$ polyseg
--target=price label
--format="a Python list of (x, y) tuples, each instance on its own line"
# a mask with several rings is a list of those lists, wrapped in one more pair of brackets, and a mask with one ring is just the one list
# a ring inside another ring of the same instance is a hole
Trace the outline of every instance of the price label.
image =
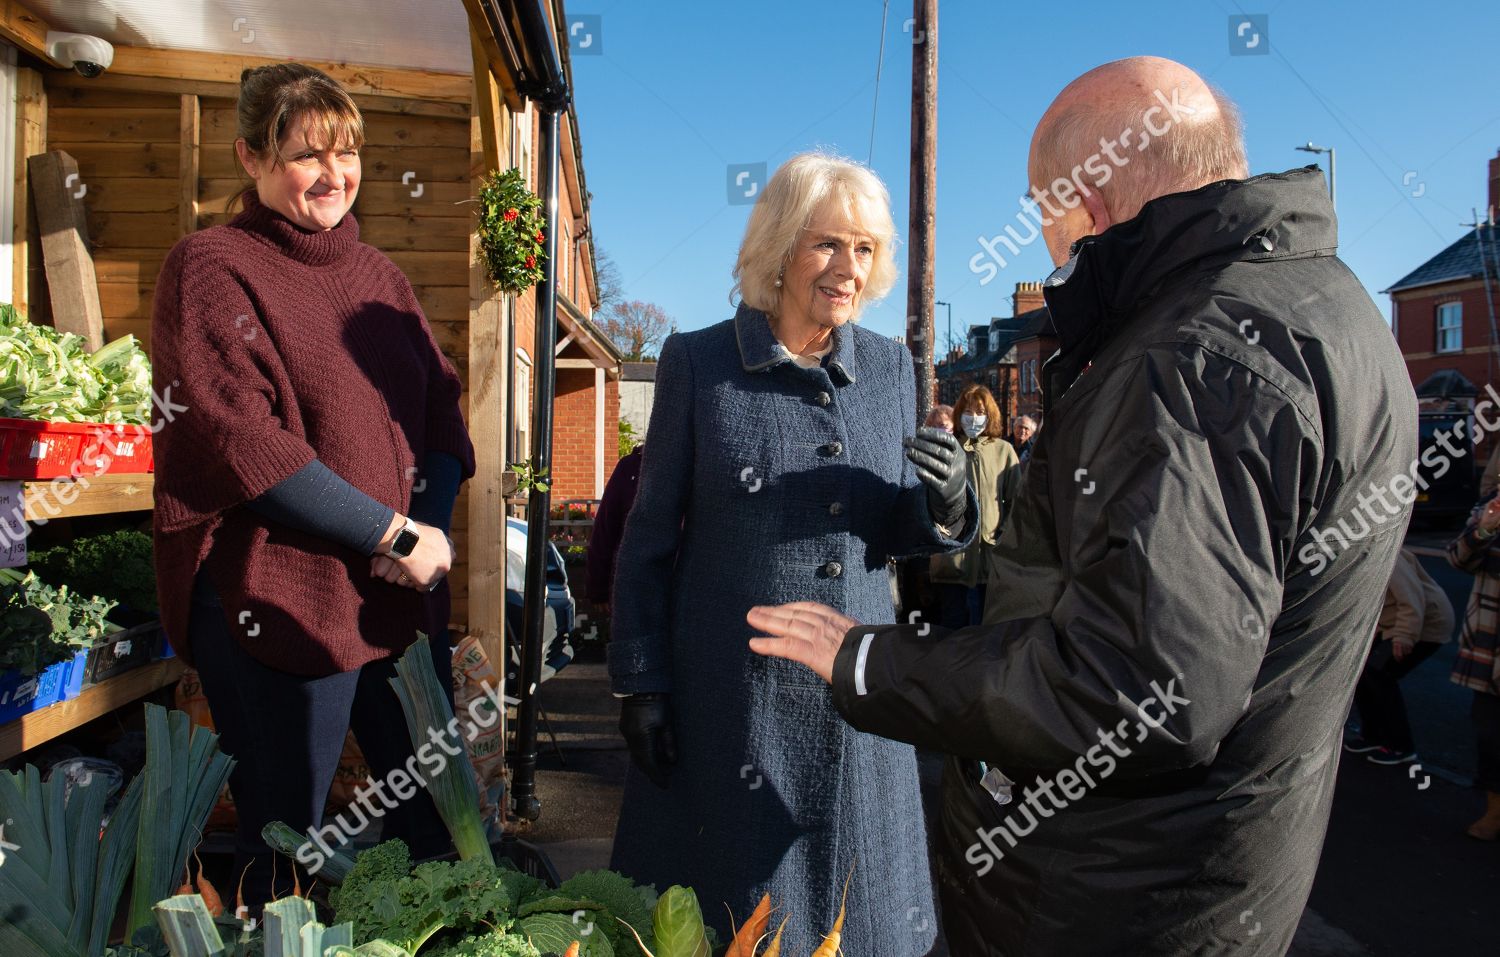
[(24, 494), (23, 483), (16, 481), (0, 481), (0, 567), (17, 567), (27, 564), (27, 525), (24, 519)]

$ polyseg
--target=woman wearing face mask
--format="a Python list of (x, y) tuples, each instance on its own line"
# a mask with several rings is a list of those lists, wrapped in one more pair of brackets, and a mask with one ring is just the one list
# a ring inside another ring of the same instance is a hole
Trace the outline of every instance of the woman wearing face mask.
[(753, 654), (746, 615), (753, 605), (804, 600), (825, 602), (865, 621), (894, 622), (886, 560), (963, 547), (980, 518), (956, 438), (939, 429), (917, 429), (913, 363), (904, 347), (854, 323), (864, 301), (885, 294), (895, 281), (894, 226), (884, 185), (866, 167), (814, 152), (792, 158), (773, 176), (752, 211), (734, 272), (741, 302), (733, 319), (668, 338), (660, 355), (653, 409), (635, 505), (628, 518), (616, 563), (609, 669), (632, 759), (610, 866), (644, 883), (692, 885), (706, 920), (728, 933), (727, 910), (742, 920), (766, 891), (790, 921), (784, 951), (808, 954), (839, 913), (843, 881), (850, 873), (844, 933), (869, 955), (919, 957), (931, 949), (935, 924), (914, 750), (907, 745), (856, 732), (836, 712), (827, 686), (790, 661)]
[(1021, 472), (1018, 456), (1010, 443), (1004, 440), (1001, 416), (993, 396), (985, 386), (973, 383), (964, 390), (953, 409), (953, 420), (967, 458), (967, 475), (980, 501), (980, 532), (966, 549), (932, 557), (929, 574), (938, 600), (940, 625), (952, 629), (981, 623), (990, 551), (996, 547), (1005, 517), (1018, 492)]

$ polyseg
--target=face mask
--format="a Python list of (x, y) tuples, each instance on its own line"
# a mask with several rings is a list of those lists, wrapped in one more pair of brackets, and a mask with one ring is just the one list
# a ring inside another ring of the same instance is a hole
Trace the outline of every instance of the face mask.
[(962, 429), (971, 438), (975, 438), (985, 429), (987, 422), (987, 416), (966, 413), (961, 416)]

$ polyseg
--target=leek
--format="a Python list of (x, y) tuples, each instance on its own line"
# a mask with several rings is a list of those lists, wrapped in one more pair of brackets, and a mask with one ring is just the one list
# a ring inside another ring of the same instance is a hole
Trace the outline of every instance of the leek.
[[(429, 776), (426, 785), (462, 859), (478, 859), (493, 865), (494, 859), (487, 837), (487, 830), (479, 809), (479, 798), (475, 773), (469, 758), (466, 744), (457, 733), (452, 708), (434, 672), (427, 636), (419, 632), (419, 637), (396, 663), (397, 677), (390, 680), (404, 710), (414, 751), (447, 752), (440, 771)], [(432, 737), (434, 731), (443, 742), (435, 744)]]

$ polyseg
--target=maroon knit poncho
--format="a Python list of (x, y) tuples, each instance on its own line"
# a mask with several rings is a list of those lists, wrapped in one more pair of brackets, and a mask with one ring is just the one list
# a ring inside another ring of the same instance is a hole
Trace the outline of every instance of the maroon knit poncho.
[(370, 576), (370, 558), (334, 542), (269, 521), (242, 506), (317, 458), (361, 491), (404, 514), (408, 510), (418, 464), (429, 449), (458, 457), (465, 479), (474, 473), (474, 453), (460, 410), (461, 382), (436, 343), (405, 275), (379, 251), (360, 242), (352, 213), (331, 230), (308, 233), (249, 195), (245, 212), (226, 225), (201, 230), (179, 241), (166, 258), (157, 284), (152, 319), (153, 373), (160, 427), (155, 439), (155, 561), (164, 629), (179, 655), (192, 660), (187, 636), (192, 581), (204, 563), (224, 606), (229, 628), (249, 653), (272, 668), (313, 677), (347, 671), (404, 649), (435, 620), (446, 622), (447, 585), (429, 595)]

